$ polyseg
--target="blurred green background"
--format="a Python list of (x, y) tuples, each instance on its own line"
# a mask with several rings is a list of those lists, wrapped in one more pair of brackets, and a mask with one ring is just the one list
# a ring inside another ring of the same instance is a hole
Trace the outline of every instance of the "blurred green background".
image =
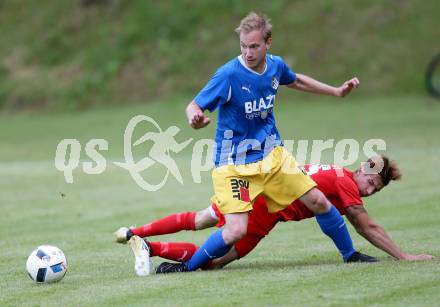
[(221, 1), (77, 0), (66, 1), (4, 0), (0, 4), (0, 108), (3, 112), (28, 111), (63, 111), (80, 110), (96, 106), (129, 104), (163, 100), (177, 96), (189, 99), (202, 87), (217, 67), (239, 53), (239, 44), (234, 29), (245, 14), (252, 10), (267, 14), (272, 20), (274, 27), (274, 41), (272, 52), (285, 58), (295, 71), (308, 74), (326, 82), (337, 85), (356, 74), (363, 84), (358, 94), (364, 96), (426, 95), (423, 82), (424, 71), (429, 60), (440, 51), (440, 30), (439, 23), (440, 1), (390, 0), (358, 1), (340, 0), (288, 1), (283, 0), (261, 1)]

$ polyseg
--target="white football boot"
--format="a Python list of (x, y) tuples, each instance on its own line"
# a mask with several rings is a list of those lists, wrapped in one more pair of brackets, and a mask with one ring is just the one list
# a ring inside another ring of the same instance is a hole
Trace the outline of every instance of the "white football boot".
[(152, 269), (152, 264), (150, 256), (150, 249), (147, 243), (143, 239), (138, 236), (134, 235), (128, 242), (128, 243), (132, 250), (135, 256), (135, 271), (138, 276), (144, 276), (149, 275)]

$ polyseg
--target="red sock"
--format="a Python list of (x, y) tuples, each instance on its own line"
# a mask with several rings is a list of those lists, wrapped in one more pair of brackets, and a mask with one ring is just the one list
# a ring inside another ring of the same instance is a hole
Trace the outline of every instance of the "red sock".
[(195, 244), (186, 242), (148, 242), (151, 249), (151, 256), (157, 256), (171, 260), (181, 262), (189, 260), (192, 256), (197, 250), (199, 248)]
[(196, 212), (186, 212), (184, 213), (179, 213), (173, 214), (164, 218), (157, 220), (143, 226), (132, 229), (133, 234), (143, 238), (145, 237), (158, 235), (169, 234), (181, 231), (182, 230), (195, 230), (195, 220)]

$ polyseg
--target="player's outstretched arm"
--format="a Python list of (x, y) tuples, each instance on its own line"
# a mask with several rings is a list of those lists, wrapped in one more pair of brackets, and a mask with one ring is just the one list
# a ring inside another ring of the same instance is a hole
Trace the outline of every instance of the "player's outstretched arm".
[(203, 110), (198, 106), (194, 100), (190, 103), (189, 103), (186, 109), (186, 114), (188, 121), (192, 128), (197, 129), (198, 129), (202, 128), (206, 126), (210, 123), (210, 119), (204, 115)]
[(381, 226), (374, 222), (369, 216), (363, 205), (357, 205), (348, 207), (346, 215), (350, 222), (355, 228), (357, 232), (378, 248), (384, 251), (390, 255), (401, 260), (430, 260), (434, 258), (433, 256), (424, 254), (414, 255), (403, 252), (392, 240)]
[(296, 80), (292, 83), (287, 86), (291, 88), (306, 92), (318, 94), (334, 96), (339, 97), (344, 97), (350, 93), (353, 89), (358, 87), (360, 84), (359, 80), (356, 77), (346, 81), (339, 87), (334, 87), (321, 82), (314, 79), (308, 76), (301, 74), (297, 74)]

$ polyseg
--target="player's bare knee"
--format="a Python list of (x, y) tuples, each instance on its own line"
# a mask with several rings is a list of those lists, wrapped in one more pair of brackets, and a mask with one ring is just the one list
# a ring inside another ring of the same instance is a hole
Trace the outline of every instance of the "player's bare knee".
[(227, 225), (230, 227), (226, 227), (223, 231), (223, 238), (226, 244), (234, 244), (246, 235), (247, 227), (247, 225), (244, 226), (240, 224), (235, 224), (237, 225)]
[(331, 208), (331, 204), (320, 190), (314, 188), (300, 198), (301, 202), (303, 202), (307, 208), (313, 212), (315, 214), (322, 214), (328, 212)]

